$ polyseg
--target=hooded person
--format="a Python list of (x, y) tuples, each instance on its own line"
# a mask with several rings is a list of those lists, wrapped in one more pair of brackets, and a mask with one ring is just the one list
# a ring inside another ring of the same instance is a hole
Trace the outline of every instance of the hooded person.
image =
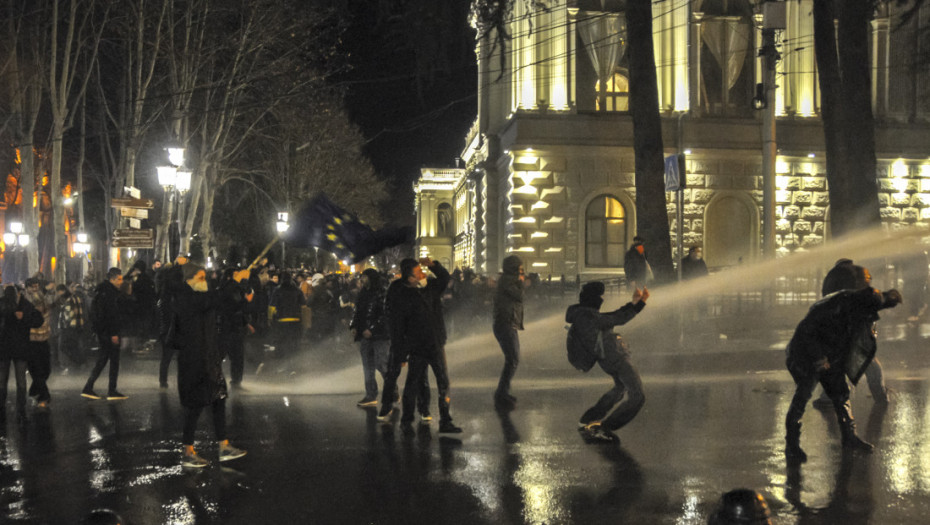
[[(217, 311), (221, 306), (222, 295), (209, 289), (205, 269), (191, 262), (181, 266), (185, 285), (178, 290), (178, 296), (174, 303), (176, 327), (172, 343), (178, 348), (178, 391), (184, 414), (182, 445), (182, 466), (199, 468), (207, 466), (209, 462), (197, 454), (194, 448), (194, 440), (197, 422), (204, 407), (211, 407), (216, 440), (219, 446), (219, 461), (223, 462), (244, 456), (246, 452), (231, 445), (226, 436), (225, 403), (228, 393), (227, 386), (222, 369), (222, 362), (225, 357), (218, 344)], [(234, 273), (234, 279), (238, 284), (248, 280), (248, 269)]]
[(786, 349), (786, 366), (796, 384), (796, 389), (786, 416), (786, 457), (789, 461), (804, 462), (808, 457), (800, 446), (801, 418), (817, 384), (822, 385), (833, 405), (841, 431), (843, 448), (870, 452), (874, 447), (857, 436), (849, 398), (849, 389), (846, 378), (856, 384), (875, 356), (877, 345), (871, 326), (878, 320), (878, 311), (895, 306), (903, 301), (901, 295), (895, 288), (882, 293), (870, 286), (870, 277), (867, 269), (853, 265), (857, 284), (857, 289), (845, 289), (829, 294), (814, 304), (798, 325)]
[(624, 270), (629, 289), (634, 289), (638, 287), (643, 287), (653, 279), (653, 273), (646, 256), (645, 251), (645, 240), (639, 236), (633, 237), (633, 243), (626, 253), (624, 259)]
[[(630, 354), (618, 335), (612, 331), (615, 326), (626, 324), (644, 309), (650, 294), (647, 288), (634, 290), (631, 301), (615, 311), (603, 313), (599, 312), (606, 288), (603, 282), (595, 281), (584, 284), (579, 295), (579, 303), (568, 307), (564, 319), (583, 333), (593, 333), (601, 341), (595, 348), (595, 357), (602, 370), (614, 379), (614, 387), (602, 396), (597, 403), (586, 411), (579, 420), (579, 427), (586, 437), (594, 441), (614, 442), (619, 440), (614, 432), (628, 423), (637, 415), (646, 401), (640, 376), (631, 362)], [(612, 413), (607, 413), (616, 405)]]
[(353, 315), (349, 325), (354, 341), (358, 342), (363, 366), (363, 374), (365, 390), (365, 397), (356, 404), (360, 407), (376, 406), (379, 392), (375, 372), (380, 373), (383, 382), (388, 371), (389, 337), (387, 326), (387, 316), (384, 306), (386, 291), (380, 273), (371, 267), (362, 272), (362, 288), (356, 300)]
[(511, 382), (519, 363), (520, 346), (518, 330), (523, 330), (524, 303), (524, 288), (528, 283), (525, 279), (522, 261), (517, 255), (510, 255), (502, 261), (502, 274), (499, 279), (494, 298), (492, 331), (501, 348), (505, 361), (494, 396), (495, 407), (512, 407), (517, 399), (511, 393)]

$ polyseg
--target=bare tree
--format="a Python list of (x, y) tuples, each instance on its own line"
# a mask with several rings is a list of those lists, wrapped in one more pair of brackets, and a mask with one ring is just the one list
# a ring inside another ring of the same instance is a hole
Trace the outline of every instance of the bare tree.
[(65, 235), (64, 212), (61, 178), (61, 166), (63, 154), (63, 143), (65, 132), (72, 125), (74, 114), (73, 105), (84, 96), (109, 10), (108, 5), (100, 7), (95, 0), (69, 0), (66, 6), (69, 10), (63, 15), (58, 6), (65, 3), (54, 0), (47, 0), (51, 5), (50, 14), (49, 55), (46, 69), (52, 116), (51, 143), (50, 195), (52, 207), (51, 214), (53, 224), (54, 254), (57, 263), (54, 269), (54, 281), (62, 285), (65, 280), (65, 264), (68, 254), (67, 239)]
[[(35, 191), (36, 170), (35, 163), (35, 138), (37, 123), (43, 100), (43, 85), (42, 70), (37, 59), (45, 53), (41, 47), (45, 42), (41, 37), (45, 17), (38, 5), (10, 0), (4, 4), (4, 16), (6, 20), (6, 34), (1, 45), (5, 51), (3, 76), (6, 81), (8, 106), (8, 128), (14, 149), (18, 154), (20, 162), (20, 175), (22, 219), (25, 233), (36, 239), (38, 231), (37, 214), (32, 204)], [(29, 276), (38, 271), (38, 243), (32, 242), (26, 248)]]

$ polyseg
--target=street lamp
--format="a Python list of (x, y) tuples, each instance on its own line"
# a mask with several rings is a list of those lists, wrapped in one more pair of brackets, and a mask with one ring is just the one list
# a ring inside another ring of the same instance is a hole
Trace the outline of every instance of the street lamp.
[[(276, 227), (279, 237), (285, 233), (289, 228), (288, 218), (289, 216), (288, 212), (278, 212), (277, 217)], [(286, 246), (284, 240), (281, 241), (282, 253), (282, 260), (281, 262), (282, 268), (286, 268)]]
[(4, 233), (2, 237), (7, 252), (4, 258), (4, 274), (10, 275), (12, 278), (10, 282), (20, 282), (26, 277), (25, 272), (26, 265), (25, 256), (25, 247), (29, 245), (30, 241), (30, 235), (23, 233), (23, 223), (16, 221), (10, 223), (9, 228), (10, 231)]

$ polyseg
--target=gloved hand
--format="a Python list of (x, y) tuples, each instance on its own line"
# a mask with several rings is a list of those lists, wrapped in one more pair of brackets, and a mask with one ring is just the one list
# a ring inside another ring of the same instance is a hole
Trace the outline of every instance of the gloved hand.
[(903, 298), (900, 292), (896, 289), (892, 289), (882, 293), (883, 301), (883, 306), (887, 308), (893, 307), (903, 302)]

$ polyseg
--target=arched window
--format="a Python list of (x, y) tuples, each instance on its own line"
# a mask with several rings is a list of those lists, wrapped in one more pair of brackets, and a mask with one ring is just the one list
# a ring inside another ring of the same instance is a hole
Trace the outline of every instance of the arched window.
[(439, 237), (445, 237), (454, 235), (452, 228), (452, 218), (453, 220), (452, 208), (450, 204), (443, 202), (437, 208), (437, 231), (436, 235)]
[(629, 111), (629, 83), (628, 78), (619, 72), (615, 72), (612, 78), (607, 81), (606, 88), (602, 94), (600, 83), (598, 80), (596, 87), (596, 92), (602, 95), (604, 100), (604, 108), (601, 107), (601, 98), (599, 97), (597, 101), (597, 111)]
[(623, 266), (623, 256), (627, 238), (627, 224), (624, 207), (617, 198), (609, 195), (601, 195), (592, 200), (587, 206), (585, 214), (585, 266), (594, 267), (618, 268)]

